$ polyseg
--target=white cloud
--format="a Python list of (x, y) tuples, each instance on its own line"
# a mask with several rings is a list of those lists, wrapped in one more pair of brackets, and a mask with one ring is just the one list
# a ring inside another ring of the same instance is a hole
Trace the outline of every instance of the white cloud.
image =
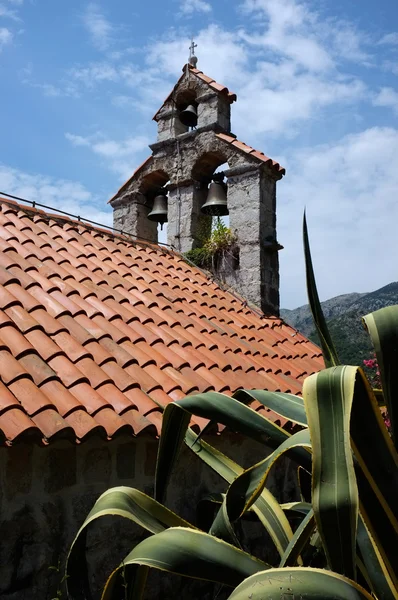
[(301, 234), (302, 214), (306, 206), (316, 276), (322, 300), (341, 293), (370, 291), (397, 279), (396, 262), (390, 259), (398, 254), (398, 239), (396, 233), (396, 224), (398, 220), (398, 207), (396, 200), (398, 193), (398, 175), (393, 158), (398, 154), (398, 129), (374, 127), (353, 135), (347, 135), (335, 144), (325, 144), (296, 152), (286, 159), (287, 175), (278, 185), (278, 239), (285, 248), (280, 254), (281, 266), (281, 287), (282, 305), (292, 308), (306, 303), (305, 281)]
[[(232, 31), (213, 24), (201, 30), (195, 38), (198, 44), (199, 68), (239, 93), (239, 102), (234, 106), (233, 127), (237, 135), (258, 137), (265, 133), (291, 138), (297, 134), (300, 123), (317, 120), (326, 108), (359, 101), (366, 97), (366, 87), (362, 81), (352, 75), (346, 65), (347, 56), (360, 62), (369, 59), (362, 46), (366, 37), (347, 22), (322, 19), (320, 14), (309, 8), (309, 4), (295, 0), (286, 0), (282, 11), (278, 0), (245, 0), (243, 6), (249, 18), (253, 18), (246, 30)], [(70, 96), (93, 90), (100, 85), (107, 91), (112, 105), (120, 107), (129, 105), (132, 109), (149, 115), (157, 109), (174, 84), (187, 57), (190, 39), (173, 30), (145, 49), (144, 64), (126, 59), (127, 55), (120, 53), (111, 59), (108, 51), (107, 60), (74, 66), (67, 71), (64, 81), (52, 88), (43, 88), (44, 93), (55, 95), (58, 89), (67, 89)], [(92, 15), (101, 15), (96, 4), (89, 4)], [(108, 26), (100, 26), (100, 31), (110, 32)]]
[(357, 30), (348, 21), (326, 18), (312, 8), (309, 2), (294, 0), (285, 0), (282, 8), (279, 0), (244, 0), (242, 7), (243, 11), (253, 15), (259, 19), (255, 34), (246, 33), (247, 41), (262, 46), (288, 58), (306, 69), (319, 72), (331, 69), (335, 65), (337, 60), (368, 61), (370, 56), (361, 48), (367, 37)]
[(119, 175), (121, 179), (125, 179), (131, 175), (137, 164), (138, 155), (147, 148), (150, 141), (146, 136), (139, 135), (130, 137), (117, 141), (112, 139), (106, 138), (103, 134), (99, 133), (89, 137), (84, 137), (66, 132), (65, 138), (75, 146), (80, 147), (84, 146), (88, 148), (103, 160), (103, 164), (113, 172)]
[(0, 17), (4, 18), (8, 18), (15, 21), (19, 21), (20, 20), (15, 10), (8, 7), (4, 4), (0, 4)]
[(65, 133), (65, 138), (73, 144), (71, 145), (78, 146), (90, 146), (90, 142), (88, 138), (84, 138), (83, 136), (71, 134), (72, 133)]
[[(233, 131), (249, 143), (245, 136), (256, 138), (266, 133), (290, 138), (297, 133), (297, 124), (317, 118), (323, 109), (334, 105), (352, 103), (365, 96), (366, 86), (358, 79), (334, 69), (320, 72), (311, 68), (305, 69), (293, 59), (280, 56), (271, 57), (261, 51), (261, 35), (258, 40), (242, 31), (237, 35), (212, 24), (197, 35), (199, 53), (199, 68), (223, 84), (228, 83), (229, 88), (238, 93), (238, 103), (233, 105)], [(153, 45), (149, 51), (148, 60), (150, 66), (175, 79), (181, 67), (181, 58), (186, 50), (188, 40), (177, 37)]]
[(307, 6), (294, 0), (285, 0), (282, 11), (279, 0), (246, 0), (243, 5), (243, 9), (248, 13), (254, 13), (265, 18), (261, 23), (261, 31), (256, 34), (246, 33), (245, 37), (246, 41), (265, 48), (269, 48), (289, 58), (309, 70), (321, 71), (332, 67), (333, 61), (328, 52), (317, 39), (316, 28), (317, 21), (316, 15), (309, 10)]
[(393, 33), (386, 34), (380, 39), (378, 43), (381, 45), (398, 45), (398, 32), (391, 32)]
[(212, 7), (210, 3), (203, 0), (183, 0), (180, 5), (180, 13), (183, 15), (187, 15), (192, 16), (195, 12), (204, 13), (209, 13), (212, 11)]
[(114, 31), (114, 27), (101, 12), (100, 8), (96, 2), (90, 2), (87, 6), (83, 16), (83, 22), (90, 36), (92, 43), (97, 49), (102, 51), (107, 49), (111, 44)]
[(72, 81), (61, 82), (57, 85), (50, 83), (43, 83), (35, 81), (32, 65), (28, 65), (19, 72), (20, 79), (22, 83), (36, 89), (40, 90), (45, 97), (57, 98), (65, 96), (70, 97), (75, 97), (79, 96), (76, 84)]
[(112, 226), (112, 214), (110, 209), (106, 210), (100, 208), (104, 203), (104, 199), (97, 198), (78, 181), (55, 178), (40, 174), (29, 173), (0, 163), (0, 191), (7, 193), (58, 209), (63, 210), (74, 215), (78, 215), (108, 226)]
[(394, 112), (398, 114), (398, 92), (392, 88), (388, 87), (383, 87), (373, 101), (374, 105), (382, 107), (388, 107), (392, 108)]
[(13, 33), (8, 29), (4, 27), (0, 27), (0, 51), (6, 46), (12, 43), (13, 37)]

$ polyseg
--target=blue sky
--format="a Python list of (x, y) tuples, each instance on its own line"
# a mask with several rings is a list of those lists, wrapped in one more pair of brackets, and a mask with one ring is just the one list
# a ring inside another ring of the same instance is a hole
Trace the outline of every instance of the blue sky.
[(156, 124), (150, 119), (179, 76), (187, 59), (190, 36), (195, 35), (199, 68), (237, 93), (239, 101), (233, 105), (233, 132), (242, 140), (284, 164), (287, 175), (278, 185), (278, 239), (285, 248), (281, 253), (281, 305), (291, 309), (306, 302), (301, 241), (301, 215), (306, 205), (318, 284), (322, 299), (350, 291), (367, 292), (397, 279), (398, 235), (398, 3), (392, 0), (349, 2), (341, 0), (183, 0), (140, 2), (121, 0), (90, 2), (67, 0), (0, 0), (0, 133), (0, 189), (109, 224), (113, 220), (106, 202), (149, 153), (148, 144), (156, 140)]

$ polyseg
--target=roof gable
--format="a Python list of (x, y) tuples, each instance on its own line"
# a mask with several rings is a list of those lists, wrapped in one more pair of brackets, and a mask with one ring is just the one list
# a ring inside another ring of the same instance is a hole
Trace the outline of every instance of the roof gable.
[[(323, 367), (319, 348), (277, 318), (265, 318), (259, 311), (249, 308), (244, 300), (224, 290), (201, 271), (187, 264), (181, 256), (159, 246), (135, 242), (126, 236), (116, 235), (105, 229), (94, 228), (84, 223), (0, 199), (0, 444), (30, 440), (45, 444), (64, 437), (76, 443), (95, 435), (109, 439), (121, 433), (159, 435), (162, 407), (190, 393), (214, 390), (231, 395), (239, 387), (288, 391), (299, 395), (304, 376)], [(194, 423), (199, 430), (204, 424), (200, 418)], [(274, 415), (275, 420), (286, 426), (286, 421)], [(258, 404), (252, 406), (258, 411), (266, 410)]]
[(158, 110), (153, 117), (153, 120), (157, 120), (160, 112), (173, 96), (178, 89), (181, 83), (187, 75), (187, 73), (195, 75), (197, 78), (205, 83), (214, 91), (222, 94), (226, 96), (231, 104), (237, 100), (237, 95), (229, 90), (226, 86), (217, 82), (213, 78), (209, 77), (192, 65), (188, 63), (183, 67), (183, 73), (177, 82), (168, 96), (167, 96), (162, 105)]

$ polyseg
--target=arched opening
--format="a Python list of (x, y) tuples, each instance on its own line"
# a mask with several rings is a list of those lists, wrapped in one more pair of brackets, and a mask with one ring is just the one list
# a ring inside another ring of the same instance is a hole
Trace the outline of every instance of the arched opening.
[[(178, 111), (179, 118), (181, 127), (180, 134), (185, 133), (194, 128), (197, 124), (198, 102), (197, 104), (196, 97), (197, 95), (195, 89), (188, 88), (179, 92), (175, 100), (175, 104)], [(191, 116), (193, 120), (192, 123), (186, 123), (182, 122), (180, 117), (183, 112), (188, 110), (188, 117)], [(196, 112), (196, 123), (194, 116)]]
[[(210, 207), (206, 214), (211, 214), (222, 218), (224, 223), (229, 224), (229, 220), (225, 221), (228, 212), (227, 205), (227, 190), (225, 178), (222, 173), (229, 168), (226, 156), (222, 153), (218, 151), (203, 153), (195, 163), (192, 169), (192, 177), (196, 184), (203, 192), (204, 203), (202, 205), (202, 209), (207, 202), (210, 194), (217, 196), (214, 200), (214, 212)], [(215, 183), (222, 184), (217, 186), (211, 185)], [(218, 202), (217, 198), (219, 198), (219, 207)]]
[[(140, 187), (140, 191), (145, 197), (145, 204), (148, 208), (148, 218), (157, 223), (157, 238), (159, 243), (166, 243), (167, 239), (167, 186), (170, 180), (168, 174), (162, 170), (157, 170), (146, 175), (142, 180)], [(163, 195), (166, 199), (165, 201), (158, 197)]]
[(221, 166), (228, 168), (227, 157), (223, 153), (216, 151), (203, 153), (195, 163), (192, 168), (191, 175), (193, 180), (197, 182), (202, 182), (209, 183), (211, 180), (214, 173), (219, 171)]

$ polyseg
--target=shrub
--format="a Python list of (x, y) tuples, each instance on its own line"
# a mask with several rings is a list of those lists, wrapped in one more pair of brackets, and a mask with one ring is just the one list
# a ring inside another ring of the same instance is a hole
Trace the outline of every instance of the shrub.
[(225, 225), (219, 217), (215, 219), (210, 236), (203, 240), (203, 244), (200, 248), (196, 248), (186, 252), (184, 256), (190, 261), (200, 268), (208, 269), (212, 271), (216, 271), (221, 260), (224, 255), (231, 250), (236, 242), (236, 237), (230, 228)]

